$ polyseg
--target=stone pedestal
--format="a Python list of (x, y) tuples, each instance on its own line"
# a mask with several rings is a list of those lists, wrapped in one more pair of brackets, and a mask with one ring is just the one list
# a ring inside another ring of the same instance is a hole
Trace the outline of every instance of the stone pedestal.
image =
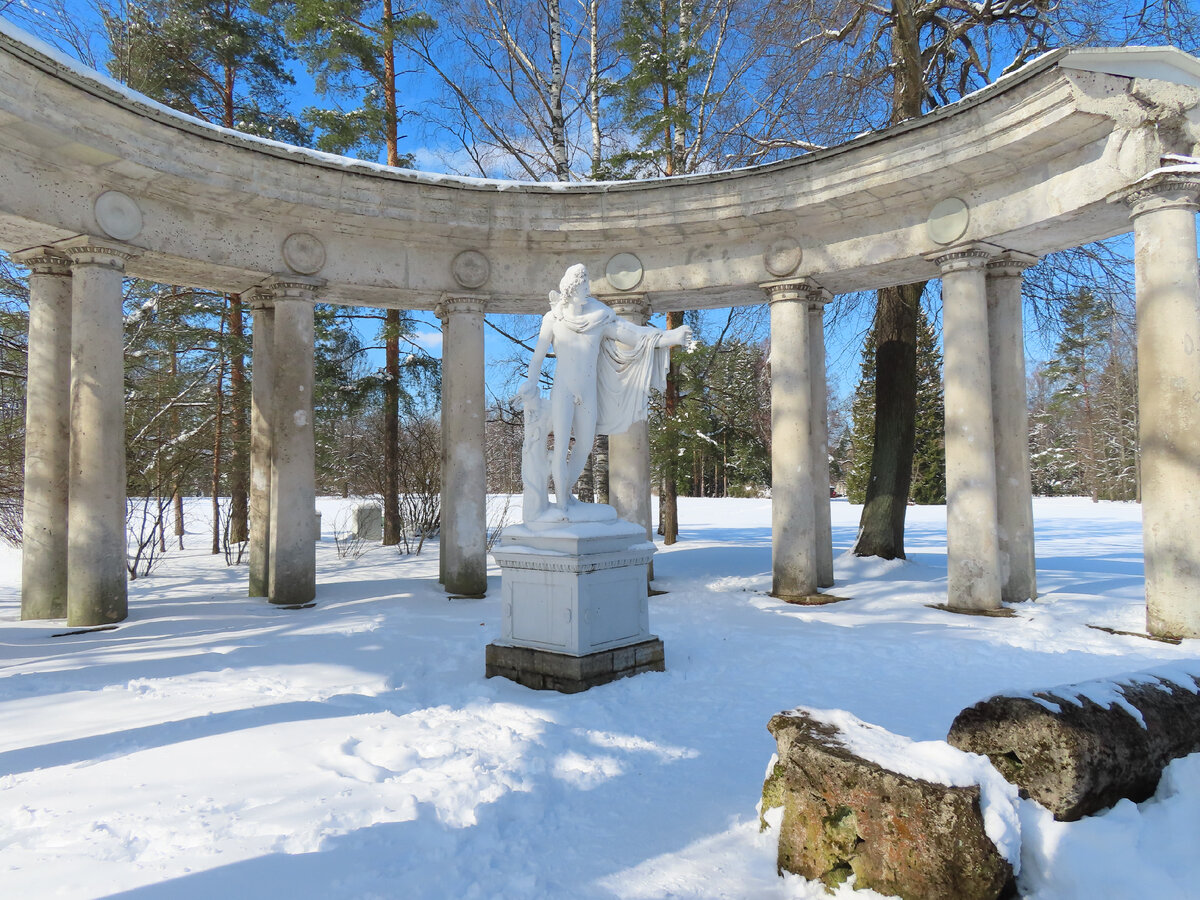
[(608, 521), (561, 523), (530, 523), (506, 527), (493, 554), (502, 570), (503, 627), (501, 639), (487, 646), (486, 676), (501, 675), (529, 687), (572, 693), (644, 671), (664, 671), (663, 643), (648, 631), (647, 568), (655, 549), (640, 525), (615, 518), (615, 512)]

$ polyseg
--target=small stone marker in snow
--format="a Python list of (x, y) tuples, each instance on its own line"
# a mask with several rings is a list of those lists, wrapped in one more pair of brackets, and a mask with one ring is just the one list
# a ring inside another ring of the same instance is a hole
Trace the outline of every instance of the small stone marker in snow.
[(352, 512), (352, 536), (357, 539), (368, 541), (382, 541), (382, 512), (379, 506), (372, 504), (360, 504), (353, 507)]
[(1155, 793), (1163, 768), (1172, 760), (1200, 751), (1200, 664), (1194, 663), (1103, 680), (1058, 687), (1025, 695), (995, 696), (961, 712), (952, 724), (948, 741), (963, 750), (987, 755), (1002, 775), (1020, 788), (1023, 793), (1047, 807), (1059, 821), (1074, 821), (1109, 807), (1124, 797), (1139, 803)]
[(985, 759), (961, 753), (943, 742), (915, 742), (859, 720), (842, 711), (799, 710), (774, 716), (768, 727), (776, 739), (779, 753), (763, 787), (763, 822), (774, 824), (781, 806), (777, 868), (834, 887), (854, 875), (856, 889), (869, 888), (883, 894), (922, 900), (994, 900), (1013, 890), (1014, 862), (1019, 860), (1019, 827), (1016, 817), (1016, 791), (999, 777)]

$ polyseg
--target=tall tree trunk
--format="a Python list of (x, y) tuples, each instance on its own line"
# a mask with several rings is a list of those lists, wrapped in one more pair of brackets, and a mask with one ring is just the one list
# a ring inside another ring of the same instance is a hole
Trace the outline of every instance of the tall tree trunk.
[(548, 87), (550, 110), (550, 134), (556, 177), (558, 181), (569, 181), (570, 174), (565, 134), (566, 130), (562, 99), (564, 80), (562, 61), (562, 42), (560, 0), (548, 0), (547, 6), (551, 64), (551, 79)]
[(878, 556), (885, 559), (904, 558), (904, 524), (911, 479), (915, 437), (916, 385), (916, 336), (919, 301), (924, 287), (923, 283), (879, 290), (875, 324), (876, 350), (874, 439), (869, 482), (854, 553), (858, 556)]
[[(183, 503), (181, 493), (181, 474), (178, 463), (172, 464), (173, 488), (173, 507), (174, 533), (178, 540), (178, 549), (183, 550), (185, 529)], [(170, 368), (171, 388), (172, 392), (177, 391), (178, 367), (178, 352), (175, 338), (168, 338), (168, 350), (170, 357)], [(178, 437), (180, 433), (180, 425), (178, 411), (173, 403), (170, 415), (170, 433), (173, 439)], [(172, 297), (178, 297), (178, 290), (173, 290)]]
[[(889, 287), (878, 292), (875, 324), (876, 354), (875, 438), (865, 502), (854, 552), (859, 556), (878, 556), (885, 559), (904, 558), (904, 523), (910, 486), (915, 440), (917, 310), (925, 283)], [(894, 25), (892, 47), (894, 77), (892, 123), (921, 115), (925, 89), (919, 30), (909, 0), (893, 0)]]
[(385, 315), (385, 379), (383, 395), (384, 443), (383, 545), (395, 545), (400, 542), (402, 529), (399, 500), (399, 382), (400, 375), (399, 352), (400, 314), (398, 310), (388, 309)]
[[(679, 436), (677, 419), (680, 396), (680, 372), (679, 361), (672, 348), (670, 365), (667, 376), (664, 398), (664, 426), (665, 450), (663, 468), (663, 479), (660, 497), (660, 526), (665, 544), (670, 545), (678, 540), (678, 514), (677, 489)], [(680, 327), (683, 323), (683, 311), (667, 312), (666, 325), (668, 330)]]
[[(399, 344), (401, 319), (399, 310), (389, 308), (385, 314), (384, 330), (385, 356), (385, 379), (383, 403), (384, 441), (383, 545), (395, 545), (399, 543), (402, 535), (402, 524), (399, 501)], [(386, 120), (386, 143), (387, 165), (399, 166), (398, 137), (398, 115), (394, 41), (390, 36), (394, 14), (392, 0), (384, 0), (383, 9), (384, 26), (389, 36), (384, 42), (384, 93)]]
[(233, 543), (242, 543), (248, 539), (248, 494), (249, 474), (247, 414), (247, 395), (245, 373), (243, 302), (241, 295), (229, 295), (230, 391), (230, 422), (229, 426), (230, 448), (229, 479), (231, 502), (229, 517), (229, 540)]
[[(591, 176), (593, 180), (599, 179), (602, 163), (602, 151), (600, 117), (601, 82), (599, 64), (599, 50), (600, 36), (598, 20), (599, 0), (587, 0), (588, 31), (589, 37), (589, 72), (588, 97), (592, 150), (591, 154), (592, 164)], [(607, 469), (605, 469), (605, 497), (607, 497)]]
[(222, 310), (218, 341), (218, 360), (217, 375), (214, 389), (215, 403), (213, 454), (211, 478), (212, 525), (212, 554), (221, 554), (221, 536), (222, 532), (219, 501), (220, 490), (224, 411), (225, 338), (227, 318), (226, 312)]

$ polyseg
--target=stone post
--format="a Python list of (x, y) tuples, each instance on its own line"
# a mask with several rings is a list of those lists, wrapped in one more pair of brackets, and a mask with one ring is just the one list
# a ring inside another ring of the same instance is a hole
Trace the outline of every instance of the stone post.
[(810, 430), (814, 470), (813, 480), (816, 524), (817, 583), (820, 588), (834, 586), (834, 571), (831, 524), (829, 459), (828, 448), (828, 405), (823, 318), (825, 306), (832, 297), (828, 292), (817, 290), (808, 295), (809, 327), (809, 349), (812, 393)]
[(314, 345), (314, 308), (321, 280), (294, 275), (277, 275), (264, 285), (274, 305), (273, 322), (271, 409), (271, 465), (269, 542), (267, 556), (269, 602), (280, 605), (300, 605), (314, 601), (316, 593), (315, 550), (313, 531), (315, 512), (315, 447), (313, 425)]
[(999, 556), (995, 445), (993, 428), (986, 275), (990, 249), (974, 245), (967, 245), (930, 255), (942, 273), (947, 500), (948, 609), (961, 612), (986, 613), (1002, 609)]
[(272, 479), (272, 412), (274, 328), (274, 309), (270, 293), (260, 292), (252, 302), (252, 363), (249, 522), (249, 572), (248, 595), (254, 597), (268, 597), (270, 590), (271, 489)]
[(1028, 433), (1028, 412), (1022, 318), (1022, 272), (1036, 262), (1036, 257), (1010, 251), (987, 263), (987, 301), (997, 488), (998, 542), (1001, 578), (1001, 599), (1005, 602), (1019, 602), (1036, 598), (1036, 571)]
[(1143, 528), (1148, 631), (1158, 637), (1200, 638), (1200, 547), (1196, 534), (1200, 516), (1200, 274), (1197, 263), (1195, 215), (1200, 207), (1200, 178), (1164, 174), (1138, 186), (1126, 195), (1134, 225), (1138, 351), (1139, 429)]
[(70, 387), (72, 287), (69, 259), (45, 247), (14, 254), (12, 259), (29, 268), (29, 312), (22, 540), (21, 619), (63, 618), (67, 616), (68, 542), (68, 493), (70, 434)]
[(126, 554), (126, 480), (122, 303), (125, 263), (137, 253), (131, 248), (108, 240), (82, 236), (57, 245), (72, 261), (72, 291), (70, 419), (67, 624), (87, 627), (122, 621), (128, 613)]
[(443, 426), (443, 503), (441, 513), (443, 540), (443, 583), (447, 593), (481, 597), (487, 590), (486, 511), (484, 352), (483, 324), (484, 302), (482, 298), (451, 298), (440, 303), (438, 314), (444, 321), (442, 389)]
[(793, 602), (813, 602), (817, 594), (818, 580), (817, 520), (814, 487), (817, 465), (813, 455), (816, 444), (809, 431), (814, 414), (810, 297), (820, 289), (805, 279), (793, 279), (763, 284), (770, 306), (771, 356), (772, 494), (772, 595)]

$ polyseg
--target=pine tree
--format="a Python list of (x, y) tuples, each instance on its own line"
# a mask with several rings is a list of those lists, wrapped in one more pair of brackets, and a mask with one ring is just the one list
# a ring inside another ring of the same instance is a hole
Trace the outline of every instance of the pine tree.
[[(318, 93), (338, 100), (352, 98), (359, 104), (347, 111), (339, 106), (306, 109), (304, 118), (318, 130), (317, 148), (334, 153), (377, 153), (382, 148), (388, 166), (412, 166), (412, 158), (399, 152), (401, 110), (397, 60), (404, 39), (434, 27), (434, 21), (423, 12), (414, 12), (390, 0), (379, 3), (366, 0), (291, 0), (269, 4), (285, 19), (287, 36), (298, 43), (298, 50), (314, 76)], [(384, 544), (393, 545), (401, 541), (400, 464), (401, 341), (411, 328), (411, 321), (397, 309), (387, 309), (380, 328), (386, 354), (383, 378), (384, 457), (383, 516)]]

